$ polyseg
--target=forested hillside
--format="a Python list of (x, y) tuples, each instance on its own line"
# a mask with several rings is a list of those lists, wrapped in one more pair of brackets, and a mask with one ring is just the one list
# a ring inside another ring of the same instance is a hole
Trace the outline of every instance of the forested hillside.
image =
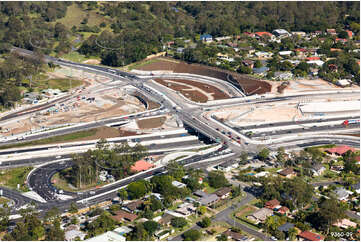
[[(16, 46), (55, 56), (61, 56), (77, 51), (87, 57), (99, 58), (104, 65), (122, 66), (142, 59), (151, 54), (161, 51), (164, 43), (177, 37), (183, 37), (196, 40), (200, 34), (208, 33), (214, 36), (233, 35), (239, 34), (245, 31), (270, 31), (276, 28), (284, 28), (290, 31), (307, 31), (323, 30), (327, 28), (344, 29), (346, 25), (359, 37), (359, 19), (360, 11), (358, 2), (249, 2), (73, 2), (0, 2), (0, 53), (3, 57), (0, 61), (0, 106), (7, 103), (2, 94), (10, 85), (18, 85), (23, 77), (21, 68), (9, 71), (8, 51), (10, 46)], [(14, 101), (18, 98), (9, 98)]]

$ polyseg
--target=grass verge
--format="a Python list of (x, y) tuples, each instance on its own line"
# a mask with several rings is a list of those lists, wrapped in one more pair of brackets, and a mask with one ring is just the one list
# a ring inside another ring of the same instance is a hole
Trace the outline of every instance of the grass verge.
[(38, 140), (20, 143), (8, 145), (0, 146), (0, 149), (16, 148), (21, 147), (27, 146), (38, 145), (49, 144), (59, 142), (70, 141), (82, 138), (91, 136), (97, 133), (97, 129), (91, 129), (89, 130), (81, 131), (67, 134), (63, 135), (56, 136)]
[(32, 169), (32, 167), (19, 167), (21, 168), (4, 169), (0, 171), (0, 185), (11, 188), (12, 189), (17, 189), (18, 183), (20, 186), (19, 190), (23, 192), (25, 192), (29, 191), (28, 187), (26, 185), (26, 180), (27, 176)]

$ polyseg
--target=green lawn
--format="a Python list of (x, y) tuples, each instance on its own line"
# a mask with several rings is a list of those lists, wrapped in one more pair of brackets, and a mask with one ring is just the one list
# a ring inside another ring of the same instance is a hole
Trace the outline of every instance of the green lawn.
[(70, 29), (73, 26), (80, 26), (83, 19), (86, 17), (87, 13), (89, 13), (88, 23), (86, 23), (90, 26), (99, 25), (102, 21), (107, 22), (103, 16), (102, 18), (102, 15), (96, 13), (97, 10), (85, 11), (80, 8), (77, 4), (73, 3), (72, 5), (67, 8), (66, 16), (65, 17), (58, 20), (58, 21), (66, 26)]
[(19, 167), (21, 168), (5, 169), (1, 170), (0, 173), (0, 185), (14, 189), (17, 189), (17, 185), (20, 184), (20, 190), (23, 192), (29, 191), (29, 190), (25, 183), (26, 182), (26, 178), (28, 174), (32, 169), (32, 167)]
[(62, 91), (67, 91), (71, 88), (69, 87), (73, 88), (82, 85), (83, 82), (81, 80), (65, 79), (51, 79), (49, 80), (45, 80), (37, 83), (41, 84), (40, 85), (39, 87), (42, 89), (50, 88), (53, 89), (59, 89)]
[(20, 147), (36, 145), (40, 145), (54, 143), (68, 141), (77, 140), (75, 139), (84, 138), (90, 136), (95, 135), (97, 131), (97, 129), (91, 129), (89, 130), (81, 131), (67, 134), (58, 136), (51, 137), (43, 139), (32, 141), (15, 144), (0, 146), (0, 149), (4, 149)]
[(75, 51), (73, 51), (67, 54), (62, 55), (61, 58), (64, 59), (75, 62), (83, 62), (89, 59), (100, 59), (97, 57), (91, 57), (87, 58), (86, 56), (79, 53)]
[(157, 58), (153, 58), (153, 59), (148, 60), (134, 63), (127, 66), (128, 70), (136, 69), (140, 67), (148, 64), (155, 63), (160, 61), (161, 60)]

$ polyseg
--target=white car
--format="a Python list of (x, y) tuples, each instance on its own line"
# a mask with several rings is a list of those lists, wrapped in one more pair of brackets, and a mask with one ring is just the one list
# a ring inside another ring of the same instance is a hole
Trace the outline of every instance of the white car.
[(60, 159), (61, 158), (60, 154), (59, 156), (56, 156), (56, 159)]

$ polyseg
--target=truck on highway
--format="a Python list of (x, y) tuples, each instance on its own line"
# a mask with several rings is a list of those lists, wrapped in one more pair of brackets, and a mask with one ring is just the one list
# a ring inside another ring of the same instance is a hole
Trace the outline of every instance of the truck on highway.
[(360, 120), (358, 119), (350, 119), (343, 121), (343, 123), (342, 124), (346, 126), (350, 124), (355, 124), (360, 123)]

